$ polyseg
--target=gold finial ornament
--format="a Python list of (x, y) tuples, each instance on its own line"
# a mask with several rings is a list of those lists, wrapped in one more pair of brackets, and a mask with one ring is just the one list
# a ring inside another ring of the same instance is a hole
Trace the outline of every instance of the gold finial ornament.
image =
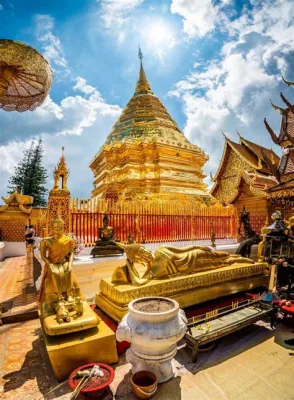
[(294, 82), (285, 80), (283, 76), (282, 77), (283, 82), (289, 86), (294, 86)]
[(226, 135), (223, 131), (222, 129), (221, 132), (222, 134), (226, 140), (228, 139)]
[(275, 110), (279, 111), (281, 115), (285, 112), (285, 109), (282, 108), (273, 104), (271, 99), (270, 98), (270, 102), (272, 106)]
[(17, 111), (21, 112), (34, 109), (43, 103), (50, 89), (53, 79), (53, 73), (49, 64), (41, 54), (31, 47), (20, 42), (4, 39), (0, 39), (0, 107), (7, 111)]
[(138, 58), (142, 61), (143, 57), (143, 54), (141, 50), (141, 49), (139, 44)]

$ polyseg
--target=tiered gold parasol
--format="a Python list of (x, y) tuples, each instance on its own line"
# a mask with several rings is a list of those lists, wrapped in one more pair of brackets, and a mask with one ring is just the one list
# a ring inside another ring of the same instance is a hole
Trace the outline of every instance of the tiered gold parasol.
[(31, 47), (20, 42), (4, 39), (0, 39), (0, 107), (7, 111), (17, 111), (21, 112), (29, 110), (33, 110), (40, 105), (45, 99), (51, 86), (53, 78), (53, 73), (49, 64), (43, 56)]

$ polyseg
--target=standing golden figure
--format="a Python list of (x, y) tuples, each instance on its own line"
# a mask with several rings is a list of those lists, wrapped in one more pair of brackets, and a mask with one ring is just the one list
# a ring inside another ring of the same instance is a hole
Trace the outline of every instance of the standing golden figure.
[[(42, 240), (40, 247), (42, 259), (45, 263), (39, 299), (41, 311), (41, 316), (46, 333), (50, 335), (63, 334), (90, 328), (97, 325), (99, 321), (98, 317), (91, 309), (85, 300), (81, 292), (72, 270), (75, 242), (64, 233), (64, 223), (62, 219), (57, 218), (52, 221), (52, 236)], [(62, 323), (67, 321), (67, 325)]]

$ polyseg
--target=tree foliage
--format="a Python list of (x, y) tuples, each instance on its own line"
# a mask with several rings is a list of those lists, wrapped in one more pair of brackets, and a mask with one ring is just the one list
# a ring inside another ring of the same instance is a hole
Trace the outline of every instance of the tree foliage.
[(47, 203), (46, 198), (47, 190), (45, 187), (48, 177), (46, 170), (42, 164), (43, 154), (43, 149), (42, 142), (40, 139), (36, 145), (32, 140), (30, 148), (24, 151), (24, 155), (22, 159), (15, 168), (14, 175), (9, 180), (9, 185), (10, 193), (14, 191), (14, 190), (17, 185), (18, 191), (23, 193), (34, 197), (33, 207), (46, 206)]

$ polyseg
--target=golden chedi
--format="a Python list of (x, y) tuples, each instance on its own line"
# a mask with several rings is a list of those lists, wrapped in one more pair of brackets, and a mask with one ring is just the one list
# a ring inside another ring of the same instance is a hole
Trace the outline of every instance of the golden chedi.
[(199, 202), (206, 201), (210, 196), (203, 181), (204, 176), (202, 168), (208, 157), (198, 146), (190, 143), (186, 138), (159, 99), (155, 96), (147, 79), (142, 62), (142, 54), (139, 50), (140, 66), (139, 76), (134, 94), (123, 110), (121, 116), (114, 126), (105, 143), (95, 156), (90, 165), (95, 177), (93, 184), (92, 198), (110, 198), (127, 200), (139, 198), (144, 199), (156, 198), (165, 199), (188, 199)]
[[(127, 259), (125, 265), (119, 266), (114, 270), (112, 277), (101, 279), (100, 284), (100, 290), (96, 297), (96, 304), (106, 313), (119, 322), (127, 312), (129, 302), (139, 297), (158, 296), (169, 297), (179, 302), (182, 308), (236, 293), (267, 285), (269, 280), (267, 263), (255, 263), (250, 259), (244, 258), (239, 255), (231, 255), (226, 252), (213, 250), (205, 246), (190, 246), (182, 248), (177, 248), (169, 246), (161, 246), (153, 253), (140, 244), (120, 245), (125, 251)], [(145, 272), (141, 272), (145, 266)], [(138, 264), (142, 267), (137, 269)]]
[(39, 299), (40, 305), (40, 311), (42, 322), (45, 332), (49, 335), (60, 335), (96, 327), (99, 322), (99, 318), (90, 307), (84, 298), (72, 271), (75, 243), (72, 238), (68, 237), (64, 232), (64, 223), (62, 219), (57, 218), (52, 221), (52, 236), (42, 240), (40, 245), (41, 257), (45, 263)]

